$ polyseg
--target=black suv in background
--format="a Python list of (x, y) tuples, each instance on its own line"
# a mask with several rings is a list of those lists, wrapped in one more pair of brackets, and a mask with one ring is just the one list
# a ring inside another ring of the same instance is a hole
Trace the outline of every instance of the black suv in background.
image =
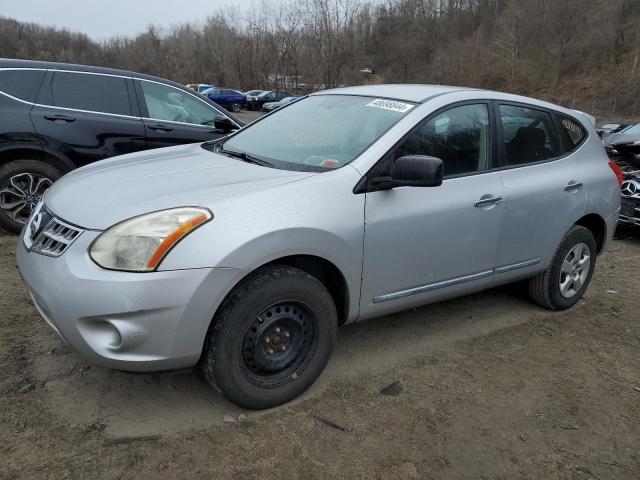
[(224, 111), (220, 106), (177, 83), (143, 74), (103, 68), (55, 63), (0, 59), (0, 226), (18, 233), (45, 190), (63, 174), (73, 169), (105, 158), (141, 150), (215, 139), (243, 126), (242, 122)]

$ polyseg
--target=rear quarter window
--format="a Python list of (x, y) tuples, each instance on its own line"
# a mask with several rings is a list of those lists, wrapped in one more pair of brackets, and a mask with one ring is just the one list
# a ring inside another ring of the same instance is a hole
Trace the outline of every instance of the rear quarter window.
[(566, 147), (563, 147), (564, 153), (568, 153), (574, 150), (583, 142), (587, 135), (587, 133), (583, 126), (576, 120), (564, 115), (558, 115), (562, 134), (564, 138)]
[(19, 99), (29, 102), (34, 102), (40, 89), (41, 84), (46, 72), (42, 70), (6, 70), (0, 71), (0, 91)]

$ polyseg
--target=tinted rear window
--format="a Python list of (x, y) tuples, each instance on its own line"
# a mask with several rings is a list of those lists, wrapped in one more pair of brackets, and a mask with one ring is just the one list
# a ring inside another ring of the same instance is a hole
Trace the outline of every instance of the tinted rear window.
[(56, 72), (51, 85), (51, 91), (52, 105), (62, 107), (90, 111), (127, 115), (131, 115), (131, 111), (125, 78), (101, 75), (60, 72)]
[(583, 141), (586, 136), (586, 131), (579, 122), (569, 117), (563, 115), (559, 115), (560, 123), (569, 147), (567, 151), (571, 151), (575, 149)]
[(511, 166), (528, 164), (546, 160), (552, 158), (557, 155), (557, 134), (550, 114), (545, 111), (512, 105), (500, 105), (500, 110), (506, 154), (507, 165)]
[(41, 70), (6, 70), (0, 72), (0, 91), (22, 100), (30, 102), (34, 102), (37, 96), (41, 84), (46, 72)]

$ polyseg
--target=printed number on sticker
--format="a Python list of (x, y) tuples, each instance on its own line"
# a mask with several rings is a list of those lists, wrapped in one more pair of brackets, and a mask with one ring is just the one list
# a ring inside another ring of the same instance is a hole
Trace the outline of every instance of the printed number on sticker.
[(366, 106), (369, 107), (381, 108), (386, 110), (390, 110), (398, 112), (404, 113), (411, 109), (413, 105), (406, 103), (396, 101), (381, 99), (376, 99), (367, 104)]

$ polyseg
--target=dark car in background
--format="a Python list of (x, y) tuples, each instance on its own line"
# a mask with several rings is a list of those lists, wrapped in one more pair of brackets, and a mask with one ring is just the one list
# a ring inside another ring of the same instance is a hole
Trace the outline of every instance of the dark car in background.
[(283, 106), (296, 101), (302, 97), (292, 96), (290, 97), (286, 97), (279, 101), (275, 102), (270, 102), (264, 103), (262, 107), (262, 111), (266, 112), (270, 112), (282, 107)]
[(230, 115), (212, 101), (177, 83), (151, 76), (118, 70), (69, 64), (0, 59), (0, 226), (18, 233), (47, 188), (66, 172), (102, 159), (142, 150), (217, 139), (243, 126), (243, 122)]
[(613, 133), (607, 136), (603, 141), (606, 152), (612, 159), (623, 158), (632, 163), (640, 164), (640, 160), (636, 156), (640, 155), (640, 124), (636, 124), (628, 127), (622, 130), (617, 133)]
[(217, 104), (229, 110), (237, 113), (241, 111), (241, 109), (246, 107), (247, 101), (246, 97), (243, 93), (236, 90), (219, 88), (206, 89), (201, 93)]
[(621, 188), (621, 208), (618, 220), (621, 225), (625, 225), (640, 226), (640, 166), (631, 164), (619, 159), (618, 163), (623, 175), (623, 182)]
[(290, 93), (281, 91), (266, 91), (256, 96), (247, 96), (247, 108), (250, 110), (261, 110), (263, 105), (268, 102), (277, 102), (287, 97), (296, 96)]

